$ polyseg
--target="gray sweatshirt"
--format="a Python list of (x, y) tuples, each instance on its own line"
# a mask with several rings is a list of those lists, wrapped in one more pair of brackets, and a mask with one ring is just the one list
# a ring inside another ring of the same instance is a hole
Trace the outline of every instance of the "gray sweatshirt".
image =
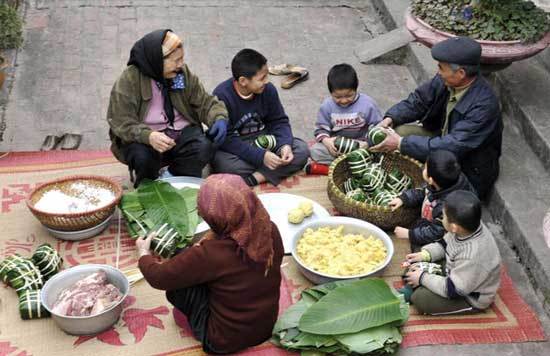
[(437, 242), (426, 245), (422, 248), (430, 253), (432, 263), (446, 257), (446, 266), (447, 276), (441, 276), (433, 274), (423, 273), (420, 279), (420, 284), (435, 293), (445, 298), (464, 297), (474, 308), (485, 309), (493, 302), (500, 284), (500, 271), (501, 259), (498, 248), (491, 233), (482, 225), (477, 231), (469, 236), (460, 238), (452, 233), (447, 233), (444, 237), (444, 243)]
[(318, 113), (315, 127), (314, 136), (319, 143), (324, 137), (341, 136), (360, 139), (365, 139), (367, 134), (367, 129), (369, 125), (379, 123), (382, 119), (382, 115), (375, 101), (367, 95), (363, 94), (358, 94), (356, 100), (347, 107), (343, 107), (337, 104), (331, 97), (327, 97), (323, 102)]

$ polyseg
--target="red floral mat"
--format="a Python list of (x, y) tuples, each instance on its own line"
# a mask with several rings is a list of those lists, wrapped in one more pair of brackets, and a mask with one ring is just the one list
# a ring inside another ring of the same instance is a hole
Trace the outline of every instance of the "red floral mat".
[[(128, 186), (127, 168), (120, 164), (106, 151), (85, 152), (73, 151), (13, 153), (0, 159), (0, 222), (3, 232), (0, 236), (0, 258), (16, 252), (28, 257), (41, 242), (49, 242), (62, 253), (67, 267), (85, 263), (103, 263), (115, 265), (117, 245), (119, 249), (119, 267), (123, 269), (136, 267), (137, 259), (133, 241), (127, 236), (123, 224), (118, 235), (118, 219), (113, 219), (109, 228), (98, 237), (78, 242), (67, 242), (54, 239), (46, 232), (25, 206), (24, 200), (32, 188), (40, 183), (64, 176), (78, 174), (99, 174), (112, 177)], [(61, 355), (74, 353), (104, 355), (116, 353), (122, 355), (148, 354), (169, 355), (203, 355), (202, 350), (182, 320), (174, 320), (171, 306), (166, 300), (163, 292), (152, 289), (142, 280), (132, 287), (131, 295), (125, 302), (120, 321), (107, 331), (91, 337), (76, 337), (65, 334), (56, 327), (51, 319), (22, 321), (19, 317), (15, 292), (9, 288), (0, 288), (0, 355)], [(403, 329), (404, 335), (403, 347), (439, 344), (465, 344), (519, 342), (546, 340), (541, 326), (532, 310), (520, 297), (507, 273), (503, 271), (502, 285), (495, 303), (488, 311), (477, 315), (434, 317), (420, 316), (412, 307), (410, 320)], [(326, 177), (298, 175), (290, 178), (277, 187), (262, 185), (255, 190), (259, 193), (280, 191), (305, 196), (315, 200), (334, 213), (326, 192)], [(286, 257), (283, 266), (284, 278), (281, 288), (280, 312), (299, 299), (299, 292), (310, 285), (297, 270), (292, 257)], [(396, 286), (400, 283), (399, 263), (407, 252), (407, 243), (402, 240), (394, 240), (396, 251), (393, 262), (385, 271), (383, 278)], [(240, 353), (251, 355), (286, 355), (290, 353), (265, 343)]]

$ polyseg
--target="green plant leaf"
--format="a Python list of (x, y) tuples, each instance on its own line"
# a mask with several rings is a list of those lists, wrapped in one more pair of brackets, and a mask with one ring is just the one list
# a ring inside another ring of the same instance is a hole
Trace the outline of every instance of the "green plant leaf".
[(357, 333), (344, 335), (336, 335), (335, 337), (349, 352), (365, 354), (384, 348), (388, 344), (400, 344), (402, 340), (402, 337), (399, 331), (395, 326), (385, 325), (367, 329)]
[(276, 334), (283, 330), (294, 328), (298, 327), (299, 320), (308, 308), (309, 306), (307, 302), (303, 299), (294, 304), (289, 307), (279, 318), (274, 326), (272, 334)]
[(332, 335), (354, 333), (362, 330), (396, 321), (402, 318), (399, 299), (394, 295), (388, 285), (381, 279), (365, 279), (334, 289), (307, 310), (300, 319), (298, 326), (301, 331), (323, 335)]

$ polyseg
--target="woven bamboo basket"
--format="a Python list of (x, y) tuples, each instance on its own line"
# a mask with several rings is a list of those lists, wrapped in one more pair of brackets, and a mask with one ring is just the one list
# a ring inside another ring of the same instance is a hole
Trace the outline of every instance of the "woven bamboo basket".
[[(392, 230), (397, 226), (410, 227), (419, 216), (419, 209), (407, 208), (401, 207), (393, 212), (388, 206), (379, 206), (357, 201), (346, 196), (344, 192), (343, 184), (351, 175), (346, 159), (347, 155), (342, 155), (333, 161), (329, 169), (328, 184), (327, 190), (329, 198), (334, 206), (341, 214), (361, 219), (376, 225), (385, 230)], [(418, 187), (423, 184), (422, 171), (422, 164), (412, 158), (396, 153), (386, 154), (382, 162), (382, 166), (385, 171), (389, 172), (395, 167), (405, 174), (411, 177), (414, 186)]]
[[(63, 231), (78, 231), (87, 229), (98, 225), (112, 215), (122, 195), (122, 188), (119, 183), (111, 179), (105, 177), (92, 175), (79, 175), (66, 177), (47, 182), (36, 187), (29, 195), (26, 201), (28, 207), (35, 217), (44, 225), (52, 229)], [(84, 212), (72, 213), (53, 213), (36, 209), (35, 205), (48, 190), (57, 189), (63, 191), (72, 184), (77, 182), (81, 182), (99, 188), (104, 188), (112, 191), (115, 196), (114, 200), (108, 204), (97, 209)]]

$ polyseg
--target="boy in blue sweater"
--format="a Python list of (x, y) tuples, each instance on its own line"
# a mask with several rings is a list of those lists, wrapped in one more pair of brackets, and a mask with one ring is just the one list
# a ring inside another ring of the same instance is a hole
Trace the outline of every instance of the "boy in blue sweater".
[[(212, 93), (225, 103), (229, 114), (229, 125), (227, 138), (219, 148), (212, 162), (212, 168), (217, 173), (230, 173), (240, 175), (251, 187), (266, 181), (276, 186), (283, 179), (300, 170), (305, 164), (309, 155), (309, 150), (305, 142), (293, 137), (289, 119), (284, 110), (275, 87), (268, 80), (267, 59), (257, 51), (250, 49), (243, 49), (236, 54), (231, 63), (233, 77), (219, 84)], [(253, 143), (260, 135), (272, 135), (276, 138), (274, 146), (269, 150), (257, 146)]]
[(311, 147), (311, 159), (321, 165), (329, 165), (339, 154), (335, 146), (335, 139), (340, 136), (361, 140), (360, 146), (365, 148), (368, 127), (381, 121), (382, 115), (375, 101), (368, 95), (357, 92), (358, 86), (358, 78), (355, 70), (351, 65), (343, 63), (333, 66), (328, 73), (327, 82), (330, 96), (323, 101), (318, 114), (314, 134), (317, 143)]

